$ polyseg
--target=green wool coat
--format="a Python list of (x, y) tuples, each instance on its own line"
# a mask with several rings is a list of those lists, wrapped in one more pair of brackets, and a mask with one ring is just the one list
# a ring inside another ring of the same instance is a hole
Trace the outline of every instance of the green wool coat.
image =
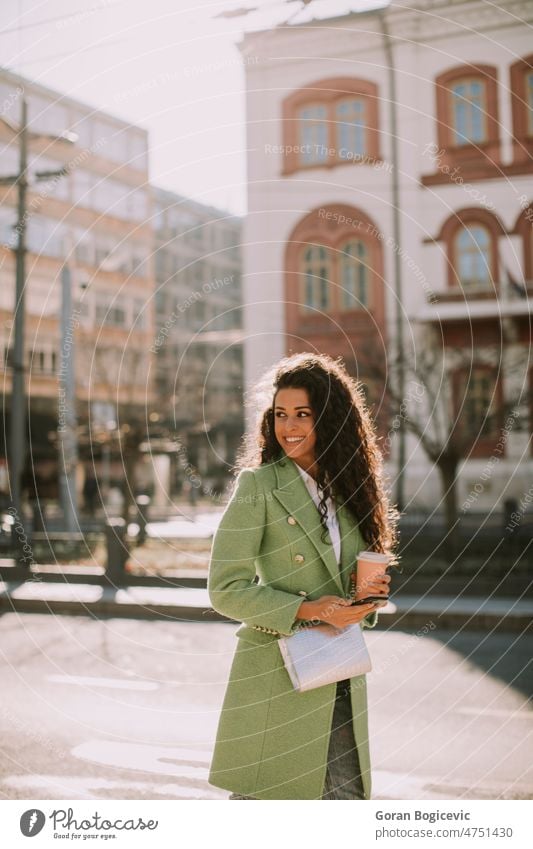
[[(263, 799), (321, 799), (325, 780), (329, 740), (337, 685), (333, 683), (300, 694), (293, 689), (277, 643), (279, 636), (293, 634), (301, 623), (294, 617), (306, 593), (310, 601), (327, 594), (349, 597), (351, 573), (358, 553), (367, 547), (348, 508), (336, 505), (341, 537), (341, 562), (339, 567), (329, 537), (323, 543), (319, 513), (293, 460), (286, 457), (254, 469), (242, 470), (214, 538), (208, 578), (208, 590), (213, 609), (243, 623), (237, 631), (238, 640), (223, 703), (208, 782), (226, 790)], [(371, 798), (371, 784), (365, 675), (351, 678), (353, 726), (366, 798)], [(363, 627), (374, 627), (378, 616), (375, 612), (362, 622)]]

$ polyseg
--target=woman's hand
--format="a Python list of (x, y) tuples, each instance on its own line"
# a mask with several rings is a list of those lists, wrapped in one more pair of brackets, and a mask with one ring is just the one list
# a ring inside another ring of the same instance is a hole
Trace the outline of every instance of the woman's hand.
[[(373, 582), (366, 582), (364, 590), (365, 596), (372, 596), (381, 595), (388, 596), (390, 591), (389, 585), (391, 581), (391, 576), (388, 574), (379, 574), (374, 577)], [(351, 573), (351, 579), (353, 584), (356, 583), (357, 576), (355, 571)]]
[(369, 604), (353, 606), (351, 600), (332, 595), (326, 595), (315, 601), (302, 602), (297, 615), (298, 619), (319, 620), (340, 628), (359, 622), (378, 608), (375, 604)]

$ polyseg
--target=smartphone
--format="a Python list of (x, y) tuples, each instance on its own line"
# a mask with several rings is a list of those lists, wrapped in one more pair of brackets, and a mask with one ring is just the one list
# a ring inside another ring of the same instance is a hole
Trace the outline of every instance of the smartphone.
[(352, 606), (356, 606), (368, 604), (374, 604), (378, 605), (383, 606), (389, 601), (388, 596), (370, 596), (360, 600), (352, 601)]

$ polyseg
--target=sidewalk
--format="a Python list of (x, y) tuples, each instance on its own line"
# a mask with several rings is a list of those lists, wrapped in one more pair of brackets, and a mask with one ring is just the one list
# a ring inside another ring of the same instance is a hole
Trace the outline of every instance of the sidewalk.
[[(80, 615), (103, 617), (153, 618), (200, 622), (228, 621), (211, 608), (207, 590), (202, 588), (168, 588), (137, 586), (125, 588), (117, 588), (95, 584), (56, 582), (33, 580), (23, 582), (0, 580), (0, 612), (8, 611)], [(531, 624), (533, 616), (533, 601), (502, 598), (465, 597), (449, 595), (413, 595), (397, 593), (388, 605), (380, 611), (379, 628), (433, 628), (520, 632), (525, 631)]]

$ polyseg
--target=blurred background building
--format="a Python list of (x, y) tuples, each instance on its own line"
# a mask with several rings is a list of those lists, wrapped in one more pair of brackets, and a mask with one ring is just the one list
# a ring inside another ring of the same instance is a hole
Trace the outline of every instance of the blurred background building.
[[(452, 487), (455, 510), (463, 505), (476, 484), (473, 509), (487, 510), (525, 491), (532, 476), (532, 372), (529, 356), (533, 283), (532, 193), (533, 103), (532, 5), (520, 4), (520, 15), (510, 16), (509, 9), (473, 0), (451, 4), (435, 0), (406, 0), (366, 12), (354, 13), (350, 3), (314, 1), (277, 27), (248, 32), (240, 46), (245, 63), (247, 97), (248, 209), (243, 238), (246, 384), (250, 384), (275, 357), (302, 350), (316, 350), (343, 357), (351, 373), (362, 379), (378, 422), (392, 480), (403, 476), (401, 506), (425, 508), (444, 504)], [(490, 468), (478, 490), (478, 482), (491, 456)], [(398, 431), (404, 430), (402, 457)]]
[[(143, 410), (148, 391), (149, 404), (154, 402), (149, 381), (149, 345), (153, 332), (153, 275), (150, 189), (148, 182), (148, 141), (147, 132), (4, 70), (0, 76), (0, 101), (11, 104), (5, 119), (0, 121), (1, 154), (1, 176), (18, 173), (22, 92), (28, 105), (28, 188), (26, 216), (26, 354), (29, 439), (26, 476), (29, 487), (34, 473), (41, 498), (54, 497), (57, 478), (58, 373), (60, 344), (61, 272), (65, 262), (70, 267), (72, 286), (71, 328), (75, 342), (76, 396), (80, 452), (79, 487), (84, 486), (83, 462), (84, 458), (106, 492), (113, 478), (121, 476), (121, 463), (115, 452), (120, 429), (126, 427), (131, 416)], [(15, 258), (13, 251), (17, 241), (17, 185), (2, 188), (0, 211), (1, 235), (0, 300), (5, 402), (8, 416), (10, 407), (10, 347), (13, 343), (12, 324), (14, 305)], [(64, 168), (66, 173), (47, 182), (32, 180), (36, 173)], [(72, 132), (74, 142), (53, 137)], [(116, 458), (111, 467), (111, 452)]]
[[(20, 163), (22, 99), (27, 101), (28, 186), (25, 217), (25, 356), (28, 436), (23, 481), (25, 498), (58, 504), (58, 419), (61, 397), (59, 381), (61, 337), (61, 275), (66, 265), (70, 274), (72, 306), (67, 329), (73, 337), (69, 355), (74, 358), (78, 453), (76, 488), (93, 507), (121, 489), (123, 499), (132, 501), (138, 491), (149, 491), (161, 507), (183, 478), (176, 472), (178, 432), (188, 462), (207, 474), (225, 477), (242, 431), (242, 351), (238, 341), (240, 322), (240, 223), (238, 218), (150, 187), (148, 169), (149, 140), (147, 131), (9, 72), (0, 71), (0, 178), (17, 175)], [(0, 186), (0, 363), (3, 382), (4, 426), (0, 448), (0, 485), (7, 494), (7, 437), (10, 419), (19, 181)], [(157, 342), (171, 312), (177, 317), (166, 345)]]
[[(157, 397), (168, 406), (171, 419), (168, 424), (186, 450), (187, 459), (201, 475), (206, 490), (221, 491), (242, 436), (244, 424), (243, 407), (242, 317), (241, 296), (241, 220), (237, 217), (156, 187), (154, 194), (155, 261), (156, 275), (155, 316), (156, 325), (152, 349), (156, 352), (155, 377)], [(188, 479), (179, 452), (174, 455), (172, 479), (178, 488)]]

